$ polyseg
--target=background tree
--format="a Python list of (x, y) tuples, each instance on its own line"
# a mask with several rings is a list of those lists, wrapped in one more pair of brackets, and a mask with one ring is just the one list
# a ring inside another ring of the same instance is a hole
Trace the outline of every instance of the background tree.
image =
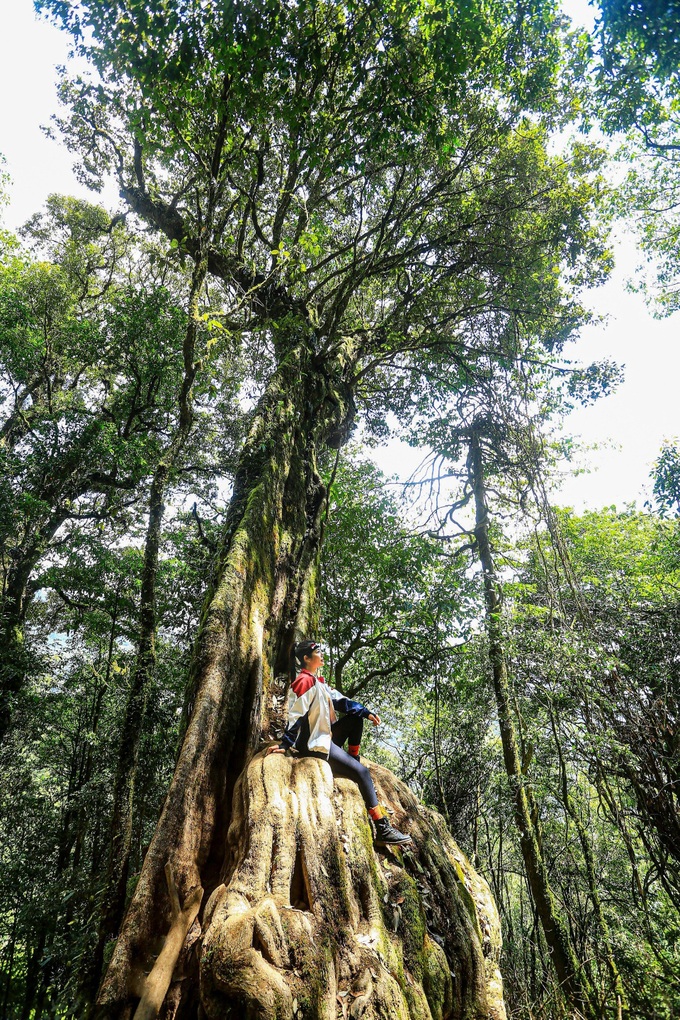
[[(563, 537), (558, 545), (544, 529), (531, 540), (527, 566), (503, 552), (505, 596), (502, 615), (513, 718), (521, 751), (522, 776), (531, 785), (541, 849), (555, 898), (568, 922), (568, 937), (590, 988), (593, 1015), (616, 1016), (619, 1009), (644, 1016), (672, 1015), (677, 957), (668, 940), (677, 916), (672, 841), (675, 812), (675, 747), (674, 668), (660, 649), (674, 646), (669, 623), (674, 611), (675, 537), (667, 525), (641, 515), (604, 512), (579, 519), (566, 516), (553, 522), (552, 531)], [(528, 1014), (560, 1015), (563, 990), (551, 977), (552, 961), (540, 929), (539, 916), (527, 892), (528, 879), (513, 837), (509, 807), (513, 797), (497, 755), (475, 804), (478, 824), (466, 833), (465, 847), (472, 849), (472, 832), (483, 834), (474, 844), (492, 884), (504, 918), (509, 1002)], [(492, 750), (498, 743), (492, 728), (477, 744)], [(469, 688), (458, 684), (455, 701), (471, 703)], [(422, 708), (422, 701), (401, 708), (407, 718)], [(654, 611), (648, 601), (650, 590), (659, 592)], [(570, 574), (565, 573), (564, 558), (569, 555)]]
[(680, 454), (677, 443), (668, 442), (664, 443), (654, 466), (653, 477), (653, 490), (657, 508), (662, 517), (672, 513), (676, 515), (680, 514)]
[(658, 314), (671, 314), (678, 306), (678, 158), (680, 151), (678, 108), (680, 53), (677, 29), (679, 11), (676, 2), (663, 4), (650, 0), (632, 3), (625, 0), (603, 0), (596, 5), (600, 13), (593, 42), (598, 89), (594, 98), (595, 116), (609, 134), (626, 133), (620, 153), (626, 178), (614, 201), (619, 214), (636, 222), (639, 243), (652, 265), (638, 270), (637, 286), (647, 291)]
[[(166, 266), (164, 282), (147, 270), (152, 251), (140, 252), (121, 222), (112, 222), (103, 209), (72, 200), (53, 197), (44, 216), (35, 216), (25, 235), (43, 257), (11, 248), (3, 265), (0, 297), (4, 346), (3, 350), (2, 501), (1, 555), (2, 559), (2, 734), (9, 724), (11, 703), (25, 676), (23, 625), (30, 602), (46, 581), (39, 569), (57, 549), (65, 549), (87, 521), (93, 526), (132, 513), (174, 427), (186, 315), (176, 290), (179, 282), (175, 268)], [(196, 448), (186, 451), (190, 459), (206, 460)]]

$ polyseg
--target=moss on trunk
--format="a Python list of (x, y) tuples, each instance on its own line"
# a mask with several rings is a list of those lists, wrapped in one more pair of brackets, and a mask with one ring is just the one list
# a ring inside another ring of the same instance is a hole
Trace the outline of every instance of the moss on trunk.
[(169, 930), (171, 913), (165, 878), (165, 864), (170, 863), (181, 903), (200, 886), (209, 894), (219, 880), (233, 788), (247, 758), (267, 731), (275, 697), (280, 697), (272, 667), (285, 660), (297, 628), (304, 627), (314, 602), (305, 593), (315, 571), (325, 490), (316, 469), (316, 449), (345, 435), (353, 410), (347, 378), (352, 368), (351, 344), (339, 344), (336, 352), (321, 363), (315, 358), (313, 338), (304, 324), (292, 324), (281, 362), (258, 406), (240, 460), (213, 582), (204, 606), (188, 687), (185, 732), (170, 788), (98, 997), (98, 1017), (130, 1017), (158, 949), (157, 942)]

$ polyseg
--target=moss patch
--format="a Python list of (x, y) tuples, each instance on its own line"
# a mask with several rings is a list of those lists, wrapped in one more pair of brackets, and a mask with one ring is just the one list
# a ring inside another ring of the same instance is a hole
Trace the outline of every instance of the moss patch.
[(312, 1018), (319, 1014), (319, 1006), (326, 1000), (331, 971), (333, 970), (336, 951), (333, 938), (327, 933), (315, 935), (314, 941), (301, 940), (298, 932), (294, 931), (284, 911), (280, 917), (287, 941), (292, 951), (294, 967), (301, 975), (297, 983), (296, 992), (299, 1007), (305, 1017)]
[(443, 952), (430, 938), (426, 936), (422, 954), (423, 966), (422, 986), (432, 1014), (433, 1020), (440, 1020), (449, 1014), (452, 1004), (452, 980), (447, 961)]
[(479, 940), (480, 946), (482, 943), (482, 933), (479, 925), (479, 921), (476, 906), (474, 900), (465, 883), (465, 875), (461, 866), (454, 858), (453, 863), (458, 880), (458, 890), (462, 901), (467, 910), (474, 928)]
[(399, 906), (401, 913), (398, 934), (401, 940), (404, 963), (409, 972), (419, 981), (423, 975), (423, 951), (426, 932), (426, 923), (417, 886), (413, 878), (404, 871), (400, 871), (390, 891), (390, 902), (394, 903), (403, 898), (403, 902)]

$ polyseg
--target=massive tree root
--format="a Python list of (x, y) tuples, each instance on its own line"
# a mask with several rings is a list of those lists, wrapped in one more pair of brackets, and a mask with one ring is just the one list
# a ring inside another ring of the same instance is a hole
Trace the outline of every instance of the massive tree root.
[[(198, 1015), (213, 1020), (334, 1020), (341, 1017), (350, 1020), (438, 1020), (470, 1018), (506, 1020), (498, 962), (501, 941), (497, 911), (486, 882), (476, 874), (447, 831), (441, 816), (419, 804), (408, 788), (383, 767), (370, 766), (381, 801), (394, 811), (394, 824), (413, 835), (413, 851), (374, 849), (369, 820), (357, 786), (348, 780), (333, 780), (328, 764), (316, 760), (259, 754), (253, 757), (236, 786), (225, 861), (225, 881), (214, 890), (202, 913), (200, 938), (196, 927), (189, 936), (192, 946), (160, 1016)], [(190, 987), (198, 983), (200, 1006)]]

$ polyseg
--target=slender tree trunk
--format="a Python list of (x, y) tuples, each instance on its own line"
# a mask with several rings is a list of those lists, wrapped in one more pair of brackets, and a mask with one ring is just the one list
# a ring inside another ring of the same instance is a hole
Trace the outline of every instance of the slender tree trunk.
[(27, 606), (28, 581), (33, 564), (27, 556), (18, 559), (8, 573), (5, 588), (2, 594), (0, 640), (0, 745), (4, 742), (11, 723), (13, 700), (21, 689), (26, 671), (25, 661), (26, 655), (23, 624)]
[(638, 854), (626, 822), (625, 816), (614, 792), (610, 787), (602, 762), (597, 758), (597, 766), (596, 785), (601, 806), (607, 812), (621, 835), (629, 860), (634, 883), (633, 887), (639, 898), (639, 904), (634, 904), (648, 914), (648, 907), (647, 896), (640, 872)]
[(156, 611), (155, 586), (158, 563), (158, 548), (164, 508), (163, 501), (168, 472), (165, 462), (156, 467), (149, 497), (149, 518), (146, 536), (140, 602), (140, 627), (136, 659), (127, 700), (114, 784), (113, 806), (109, 829), (109, 849), (97, 940), (81, 983), (81, 996), (86, 1003), (93, 1004), (100, 978), (106, 941), (116, 936), (124, 913), (132, 838), (134, 793), (140, 746), (145, 721), (149, 688), (155, 672), (156, 658)]
[(439, 688), (438, 675), (435, 674), (434, 682), (435, 696), (435, 709), (432, 740), (433, 742), (433, 753), (437, 786), (443, 814), (450, 829), (451, 824), (445, 792), (443, 785), (441, 766), (441, 749), (440, 730), (439, 707)]
[[(91, 742), (87, 740), (76, 743), (70, 773), (64, 820), (57, 850), (55, 876), (59, 877), (69, 868), (77, 875), (83, 848), (91, 817), (78, 802), (80, 794), (92, 778), (94, 770), (94, 757)], [(43, 1010), (54, 1000), (54, 992), (50, 991), (56, 960), (52, 946), (54, 934), (48, 914), (42, 920), (38, 942), (38, 947), (32, 957), (33, 971), (30, 966), (26, 981), (26, 996), (22, 1020), (28, 1020), (34, 1007), (36, 1018), (43, 1015)], [(96, 735), (100, 723), (105, 694), (109, 687), (118, 625), (120, 585), (115, 593), (111, 622), (106, 650), (106, 669), (103, 681), (95, 691), (91, 708), (84, 705), (79, 718), (78, 732), (86, 730)], [(68, 931), (75, 904), (71, 898), (61, 921), (63, 928)], [(43, 966), (39, 963), (46, 952), (49, 959)]]
[(533, 801), (523, 773), (517, 732), (512, 718), (510, 691), (501, 627), (501, 610), (502, 592), (495, 569), (489, 535), (489, 513), (487, 503), (483, 453), (478, 428), (474, 425), (470, 432), (468, 463), (475, 505), (475, 537), (483, 574), (486, 628), (505, 767), (513, 790), (515, 818), (519, 832), (521, 849), (530, 889), (560, 984), (571, 1005), (584, 1015), (590, 1017), (598, 1015), (591, 1007), (590, 994), (552, 893), (532, 809)]
[(596, 948), (597, 960), (604, 958), (609, 980), (602, 1000), (601, 1015), (605, 1017), (610, 1014), (607, 1003), (613, 990), (617, 1005), (617, 1015), (624, 1016), (628, 1012), (624, 986), (612, 952), (609, 928), (604, 913), (599, 893), (595, 871), (595, 865), (591, 843), (573, 799), (570, 795), (566, 768), (554, 714), (551, 709), (550, 718), (561, 772), (562, 801), (567, 813), (575, 825), (584, 859), (589, 890), (599, 936), (601, 941)]
[(8, 1016), (8, 1005), (14, 967), (14, 962), (19, 911), (15, 904), (13, 914), (12, 931), (11, 931), (9, 947), (6, 977), (4, 988), (2, 1004), (2, 1010), (0, 1016)]
[(536, 1002), (538, 996), (537, 973), (537, 953), (538, 931), (538, 918), (534, 912), (534, 922), (532, 926), (529, 942), (530, 956), (530, 968), (529, 987), (531, 1002), (532, 1004)]
[(322, 444), (339, 445), (346, 437), (353, 406), (347, 380), (354, 366), (351, 343), (342, 344), (321, 366), (313, 354), (313, 338), (306, 323), (289, 326), (287, 350), (280, 351), (280, 364), (260, 401), (240, 459), (214, 579), (205, 603), (190, 671), (186, 729), (171, 786), (97, 1001), (99, 1017), (127, 1017), (142, 993), (158, 936), (168, 932), (173, 918), (164, 869), (169, 862), (181, 904), (201, 887), (208, 893), (222, 880), (231, 794), (237, 777), (268, 727), (274, 678), (285, 671), (296, 627), (306, 627), (314, 601), (313, 584), (325, 490), (316, 470), (316, 452)]
[(41, 970), (40, 963), (44, 952), (47, 933), (45, 925), (43, 923), (35, 946), (28, 951), (28, 959), (26, 971), (24, 1000), (19, 1020), (29, 1020), (39, 987)]

